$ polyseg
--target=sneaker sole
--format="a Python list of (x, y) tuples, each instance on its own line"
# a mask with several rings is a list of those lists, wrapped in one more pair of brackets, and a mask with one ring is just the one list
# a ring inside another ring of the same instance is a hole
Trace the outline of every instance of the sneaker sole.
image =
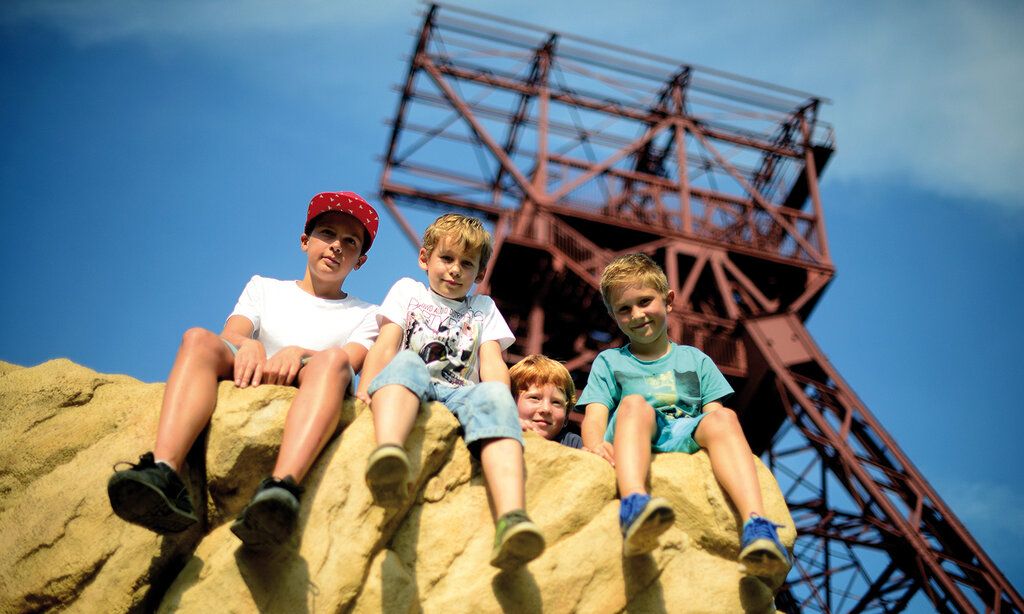
[(660, 535), (666, 531), (674, 524), (675, 514), (668, 502), (662, 499), (652, 499), (633, 523), (624, 538), (623, 554), (628, 557), (642, 555), (650, 552), (657, 548)]
[(108, 495), (112, 509), (117, 516), (130, 523), (138, 525), (161, 534), (176, 533), (184, 531), (196, 523), (198, 519), (195, 514), (179, 508), (161, 492), (150, 484), (136, 480), (129, 474), (115, 474), (108, 483)]
[(776, 578), (787, 574), (791, 566), (789, 562), (779, 553), (777, 545), (767, 539), (759, 539), (748, 545), (740, 554), (739, 561), (744, 573), (747, 575), (762, 578)]
[(239, 517), (232, 524), (230, 529), (243, 543), (247, 548), (258, 550), (276, 549), (289, 542), (296, 529), (298, 512), (295, 502), (288, 500), (282, 493), (255, 500), (247, 506)]
[(389, 508), (399, 507), (407, 500), (409, 495), (408, 480), (411, 469), (405, 454), (402, 450), (396, 447), (389, 446), (378, 448), (370, 457), (365, 475), (365, 479), (375, 504), (382, 507)]
[(504, 571), (509, 571), (519, 568), (540, 556), (545, 548), (545, 541), (538, 527), (531, 522), (522, 522), (509, 528), (506, 533), (504, 541), (492, 556), (490, 564)]

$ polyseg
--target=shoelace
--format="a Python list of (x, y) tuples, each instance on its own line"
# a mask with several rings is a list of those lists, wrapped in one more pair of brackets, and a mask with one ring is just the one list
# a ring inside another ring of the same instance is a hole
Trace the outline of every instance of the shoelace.
[(139, 457), (139, 463), (133, 463), (129, 461), (119, 461), (113, 465), (113, 471), (120, 471), (118, 467), (126, 465), (132, 469), (144, 469), (156, 467), (154, 456), (152, 452), (147, 452)]
[(744, 529), (744, 533), (748, 535), (750, 539), (771, 539), (775, 538), (775, 530), (782, 527), (762, 517), (754, 517), (749, 522)]

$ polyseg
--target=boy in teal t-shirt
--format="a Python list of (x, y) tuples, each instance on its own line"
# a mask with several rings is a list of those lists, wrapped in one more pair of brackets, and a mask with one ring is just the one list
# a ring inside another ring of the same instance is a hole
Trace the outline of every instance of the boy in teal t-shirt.
[(789, 554), (779, 540), (775, 524), (763, 517), (763, 503), (753, 457), (735, 412), (722, 404), (734, 391), (710, 358), (695, 348), (676, 344), (668, 339), (668, 315), (675, 297), (661, 268), (646, 255), (637, 253), (618, 257), (601, 274), (601, 292), (607, 309), (629, 341), (628, 346), (601, 351), (593, 365), (588, 382), (577, 403), (587, 411), (581, 428), (584, 449), (601, 456), (614, 466), (621, 499), (620, 520), (626, 557), (646, 553), (657, 547), (658, 537), (674, 523), (674, 511), (665, 499), (651, 497), (645, 489), (652, 451), (693, 453), (706, 448), (716, 477), (745, 520), (739, 560), (749, 575), (769, 577), (784, 575), (791, 565)]

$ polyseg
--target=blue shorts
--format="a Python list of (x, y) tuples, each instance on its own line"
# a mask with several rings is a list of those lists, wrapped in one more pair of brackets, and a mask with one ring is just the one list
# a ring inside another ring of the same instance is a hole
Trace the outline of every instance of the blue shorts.
[(411, 391), (423, 402), (434, 400), (441, 402), (454, 414), (462, 426), (466, 443), (470, 444), (481, 440), (499, 438), (511, 438), (523, 444), (522, 430), (519, 421), (517, 406), (508, 387), (499, 382), (487, 382), (459, 387), (432, 380), (424, 361), (413, 351), (405, 350), (398, 353), (391, 361), (373, 380), (368, 391), (371, 396), (385, 385), (400, 385)]
[[(698, 425), (707, 414), (702, 413), (695, 417), (685, 416), (669, 420), (661, 412), (654, 410), (656, 422), (651, 439), (651, 449), (657, 453), (672, 452), (695, 453), (702, 448), (695, 440), (693, 436)], [(604, 436), (605, 441), (614, 443), (615, 426), (618, 412), (613, 412)]]

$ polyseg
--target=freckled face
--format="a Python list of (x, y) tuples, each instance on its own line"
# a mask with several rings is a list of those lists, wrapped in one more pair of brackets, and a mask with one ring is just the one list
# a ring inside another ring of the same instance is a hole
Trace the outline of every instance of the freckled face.
[(565, 425), (567, 413), (566, 398), (563, 390), (551, 383), (542, 385), (532, 385), (519, 393), (517, 400), (518, 411), (521, 419), (531, 421), (534, 425), (532, 430), (547, 439), (554, 439)]

